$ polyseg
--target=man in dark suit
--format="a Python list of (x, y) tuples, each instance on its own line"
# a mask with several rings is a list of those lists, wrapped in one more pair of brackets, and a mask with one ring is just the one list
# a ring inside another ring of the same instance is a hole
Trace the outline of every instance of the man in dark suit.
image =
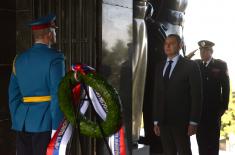
[(200, 155), (218, 155), (219, 151), (219, 140), (220, 134), (221, 118), (224, 113), (228, 108), (229, 96), (230, 87), (228, 74), (227, 65), (224, 61), (212, 58), (213, 50), (214, 43), (206, 40), (203, 40), (198, 42), (200, 49), (201, 60), (196, 60), (200, 67), (202, 73), (203, 83), (203, 104), (202, 117), (199, 126), (197, 134), (197, 138), (199, 149)]
[(154, 129), (155, 134), (160, 137), (162, 142), (164, 153), (166, 155), (176, 155), (177, 153), (180, 155), (188, 155), (192, 154), (190, 146), (190, 136), (196, 133), (198, 124), (200, 119), (202, 99), (202, 83), (199, 66), (195, 62), (182, 57), (179, 53), (182, 46), (181, 39), (178, 35), (172, 34), (166, 38), (164, 45), (164, 51), (167, 56), (167, 60), (157, 65), (155, 73), (156, 73), (155, 79), (154, 92), (155, 95), (153, 111)]

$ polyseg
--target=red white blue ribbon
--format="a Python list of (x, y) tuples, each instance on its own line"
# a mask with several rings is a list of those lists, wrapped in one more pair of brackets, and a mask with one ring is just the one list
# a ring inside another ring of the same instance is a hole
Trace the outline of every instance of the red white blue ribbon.
[(57, 130), (50, 142), (47, 149), (47, 155), (66, 155), (66, 149), (68, 144), (71, 137), (72, 131), (72, 127), (70, 123), (66, 120), (63, 120), (63, 121), (60, 126)]
[[(109, 137), (109, 146), (113, 154), (114, 155), (126, 155), (125, 135), (124, 128), (124, 127), (122, 127), (118, 132), (113, 135)], [(97, 112), (100, 117), (104, 120), (106, 119), (107, 111), (104, 105), (105, 105), (103, 100), (100, 95), (96, 92), (90, 87), (89, 88), (89, 94), (92, 101), (92, 103), (96, 112)]]

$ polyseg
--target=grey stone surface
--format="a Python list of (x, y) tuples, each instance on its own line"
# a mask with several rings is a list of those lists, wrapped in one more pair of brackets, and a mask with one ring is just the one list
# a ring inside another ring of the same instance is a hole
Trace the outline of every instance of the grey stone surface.
[(150, 147), (146, 145), (139, 147), (132, 150), (132, 155), (150, 155)]

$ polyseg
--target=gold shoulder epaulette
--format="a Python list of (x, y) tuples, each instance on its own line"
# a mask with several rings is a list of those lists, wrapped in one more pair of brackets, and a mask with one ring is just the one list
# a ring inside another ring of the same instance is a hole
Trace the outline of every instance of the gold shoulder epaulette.
[(13, 61), (12, 67), (12, 71), (14, 75), (16, 75), (16, 71), (15, 66), (16, 59), (18, 55), (16, 55)]

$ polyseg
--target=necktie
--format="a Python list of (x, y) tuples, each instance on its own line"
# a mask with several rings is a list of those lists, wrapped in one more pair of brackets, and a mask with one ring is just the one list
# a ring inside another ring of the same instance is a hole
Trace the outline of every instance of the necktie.
[(171, 60), (169, 60), (168, 63), (168, 65), (165, 71), (164, 78), (165, 81), (168, 81), (169, 79), (169, 77), (172, 65), (173, 61)]
[(203, 62), (203, 67), (206, 68), (207, 66), (207, 62)]

